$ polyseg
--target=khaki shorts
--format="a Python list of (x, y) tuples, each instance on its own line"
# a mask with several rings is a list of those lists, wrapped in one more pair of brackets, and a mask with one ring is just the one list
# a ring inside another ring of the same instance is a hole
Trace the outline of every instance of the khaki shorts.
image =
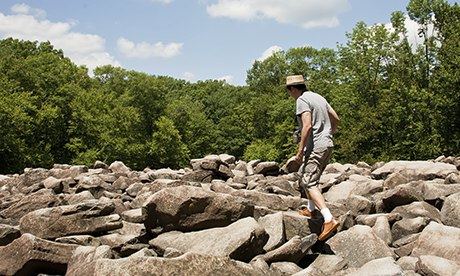
[(300, 178), (299, 181), (299, 188), (301, 188), (301, 192), (306, 192), (307, 189), (317, 186), (322, 173), (329, 162), (332, 151), (332, 147), (328, 147), (330, 148), (325, 148), (316, 150), (312, 152), (309, 156), (305, 156), (304, 162), (299, 169), (298, 173)]

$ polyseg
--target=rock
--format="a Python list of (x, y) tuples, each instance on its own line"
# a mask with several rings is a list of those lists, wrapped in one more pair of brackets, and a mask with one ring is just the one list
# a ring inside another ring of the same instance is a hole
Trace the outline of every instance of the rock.
[(149, 180), (164, 179), (180, 180), (183, 176), (183, 174), (181, 172), (169, 169), (169, 168), (165, 169), (152, 170), (147, 173)]
[(204, 170), (195, 170), (191, 172), (185, 174), (182, 178), (183, 181), (195, 182), (204, 183), (211, 183), (211, 182), (213, 178), (213, 173), (212, 171)]
[(234, 156), (227, 154), (220, 154), (219, 157), (222, 162), (229, 164), (234, 164), (236, 160), (235, 156)]
[(80, 178), (76, 187), (76, 193), (86, 190), (90, 191), (96, 198), (100, 197), (103, 191), (113, 191), (113, 189), (111, 185), (102, 180), (99, 176), (93, 175), (89, 176), (84, 176)]
[(109, 170), (110, 170), (114, 173), (115, 173), (123, 175), (128, 175), (131, 171), (132, 170), (123, 163), (124, 162), (119, 161), (115, 161), (109, 166)]
[(460, 183), (460, 174), (456, 173), (452, 173), (450, 174), (445, 178), (445, 182), (443, 183), (447, 184)]
[(122, 227), (122, 223), (119, 215), (109, 215), (114, 211), (115, 207), (112, 202), (92, 201), (88, 201), (75, 205), (71, 205), (49, 208), (40, 209), (29, 213), (21, 218), (20, 223), (20, 229), (22, 233), (31, 233), (39, 237), (49, 239), (78, 234), (92, 234), (115, 229)]
[(284, 229), (283, 216), (283, 212), (277, 212), (277, 213), (264, 216), (259, 218), (258, 222), (265, 230), (269, 236), (269, 239), (265, 245), (264, 250), (268, 252), (282, 245), (285, 241)]
[(385, 257), (393, 257), (394, 254), (384, 241), (377, 236), (375, 234), (369, 226), (356, 225), (345, 231), (338, 233), (326, 242), (330, 246), (332, 251), (341, 257), (348, 263), (349, 267), (360, 267), (372, 260)]
[(61, 167), (57, 166), (56, 166), (52, 169), (49, 172), (50, 176), (52, 176), (58, 179), (69, 178), (73, 178), (77, 177), (77, 176), (85, 173), (88, 172), (88, 167), (83, 165), (69, 166), (71, 165), (62, 165)]
[(90, 235), (75, 235), (73, 236), (69, 236), (58, 238), (54, 241), (67, 244), (72, 244), (84, 246), (99, 246), (101, 245), (101, 241), (97, 238), (94, 237)]
[(404, 218), (394, 224), (393, 225), (391, 231), (392, 235), (394, 238), (396, 240), (408, 235), (417, 233), (421, 232), (426, 225), (431, 221), (429, 218), (423, 217), (415, 217), (417, 218), (408, 219)]
[(64, 196), (64, 200), (68, 203), (66, 204), (72, 205), (84, 202), (84, 201), (95, 200), (95, 197), (88, 191), (83, 191), (78, 193)]
[(344, 181), (331, 187), (328, 192), (324, 194), (325, 199), (330, 202), (338, 202), (346, 199), (353, 195), (369, 196), (375, 193), (383, 190), (383, 181), (379, 180), (372, 180), (366, 177), (361, 176), (357, 177), (353, 176), (353, 177), (346, 181)]
[(373, 227), (372, 228), (375, 234), (384, 241), (387, 245), (391, 244), (393, 239), (392, 234), (390, 227), (390, 225), (386, 216), (381, 216), (377, 217), (376, 221)]
[(43, 184), (44, 188), (52, 190), (55, 193), (61, 193), (63, 190), (64, 189), (63, 182), (61, 179), (57, 179), (51, 176), (44, 180), (43, 179)]
[(289, 262), (296, 263), (300, 261), (307, 253), (310, 248), (316, 243), (318, 237), (315, 233), (304, 238), (300, 238), (300, 236), (296, 236), (291, 239), (286, 243), (276, 249), (273, 250), (262, 255), (256, 256), (255, 259), (259, 258), (263, 260), (268, 264), (275, 262)]
[(0, 225), (0, 246), (4, 246), (10, 243), (21, 236), (20, 230), (15, 227), (9, 225), (1, 224)]
[(144, 214), (143, 215), (141, 207), (136, 209), (128, 210), (122, 213), (121, 215), (122, 219), (128, 222), (135, 223), (143, 223), (146, 219), (146, 214)]
[(0, 217), (9, 218), (13, 224), (17, 224), (21, 218), (28, 213), (35, 210), (43, 208), (50, 207), (58, 205), (61, 202), (58, 198), (51, 190), (44, 189), (31, 194), (24, 197), (16, 203), (12, 205), (6, 209), (0, 212)]
[(396, 263), (404, 270), (411, 270), (415, 271), (416, 269), (416, 265), (420, 258), (408, 256), (404, 256), (399, 259), (398, 259)]
[(372, 260), (368, 262), (361, 267), (354, 273), (348, 274), (351, 276), (356, 276), (367, 275), (371, 276), (386, 275), (403, 275), (403, 271), (401, 267), (398, 266), (393, 258), (389, 257), (384, 257), (386, 258), (381, 258)]
[(295, 196), (300, 197), (300, 192), (294, 188), (292, 184), (287, 180), (277, 177), (276, 178), (259, 183), (255, 189), (253, 190), (258, 191), (260, 191), (268, 193), (274, 193), (281, 194), (289, 196)]
[(255, 166), (254, 171), (255, 174), (260, 174), (267, 175), (278, 174), (280, 169), (279, 164), (276, 162), (260, 162)]
[(0, 275), (35, 275), (41, 273), (64, 275), (66, 271), (67, 264), (70, 260), (73, 253), (77, 246), (53, 242), (38, 238), (30, 234), (26, 233), (6, 246), (0, 247)]
[(424, 255), (433, 255), (447, 259), (451, 260), (457, 263), (460, 263), (460, 229), (455, 227), (447, 226), (442, 225), (435, 222), (431, 222), (427, 227), (425, 227), (415, 244), (414, 248), (412, 252), (412, 256), (418, 257)]
[(460, 228), (460, 191), (459, 193), (453, 194), (447, 197), (445, 201), (441, 210), (441, 219), (443, 223), (443, 224)]
[(393, 212), (391, 213), (382, 213), (366, 215), (360, 215), (356, 217), (356, 223), (366, 225), (372, 227), (375, 223), (378, 217), (383, 216), (385, 216), (390, 224), (392, 224), (397, 221), (403, 218), (398, 214), (400, 213)]
[(144, 186), (144, 184), (140, 182), (137, 182), (132, 184), (126, 189), (126, 193), (132, 197), (136, 197), (139, 192)]
[(94, 163), (93, 168), (96, 169), (107, 169), (108, 171), (109, 167), (109, 166), (103, 162), (98, 160)]
[(428, 275), (451, 276), (460, 275), (460, 265), (459, 265), (453, 261), (442, 258), (437, 256), (429, 255), (423, 255), (419, 257), (419, 260), (416, 265), (416, 271), (423, 275)]
[(392, 212), (394, 214), (398, 214), (403, 218), (412, 219), (410, 218), (424, 217), (428, 218), (437, 222), (441, 222), (441, 215), (438, 209), (437, 209), (433, 206), (425, 202), (413, 202), (413, 203), (406, 205), (396, 207)]
[(448, 184), (448, 185), (440, 183), (439, 181), (427, 181), (420, 183), (420, 185), (416, 188), (423, 191), (423, 197), (425, 201), (434, 201), (439, 199), (443, 200), (445, 196), (446, 197), (456, 193), (460, 192), (460, 184)]
[(383, 185), (385, 189), (392, 189), (398, 186), (399, 185), (404, 184), (410, 182), (411, 179), (403, 174), (399, 172), (395, 172), (395, 173), (390, 174), (385, 180)]
[(411, 234), (393, 242), (393, 247), (395, 247), (394, 252), (400, 257), (409, 256), (414, 248), (416, 243), (415, 243), (418, 239), (420, 235), (420, 233), (416, 233), (418, 234)]
[(115, 230), (110, 232), (110, 234), (98, 237), (103, 245), (109, 245), (113, 249), (118, 250), (122, 247), (131, 244), (136, 243), (143, 240), (146, 240), (146, 230), (144, 225), (136, 223), (123, 222), (123, 227)]
[(457, 169), (454, 165), (443, 163), (438, 163), (427, 161), (390, 161), (381, 167), (373, 171), (372, 172), (372, 176), (377, 179), (381, 179), (384, 178), (390, 174), (395, 172), (399, 172), (405, 170), (412, 170), (421, 177), (426, 180), (437, 178), (445, 178), (451, 173), (456, 173)]
[(322, 219), (311, 219), (305, 216), (301, 215), (298, 212), (291, 211), (287, 212), (283, 212), (283, 221), (285, 233), (284, 234), (287, 241), (296, 236), (304, 237), (314, 233), (319, 235), (321, 232), (323, 221)]
[(114, 190), (119, 190), (123, 191), (127, 189), (132, 183), (133, 185), (133, 181), (128, 178), (129, 177), (124, 176), (120, 176), (113, 182), (112, 186)]
[(385, 211), (390, 212), (396, 207), (409, 204), (415, 201), (423, 201), (423, 198), (420, 192), (413, 188), (408, 186), (402, 186), (402, 185), (395, 188), (384, 193), (383, 198), (382, 196), (383, 207)]
[(287, 276), (292, 275), (302, 270), (299, 266), (294, 263), (290, 262), (275, 262), (277, 263), (272, 263), (270, 266), (271, 271), (275, 271), (273, 272), (278, 273), (281, 275), (285, 275)]
[(268, 235), (263, 228), (259, 226), (253, 218), (249, 217), (238, 220), (226, 227), (216, 228), (187, 233), (175, 232), (168, 232), (160, 235), (149, 242), (152, 247), (160, 252), (164, 252), (165, 248), (172, 247), (184, 252), (191, 252), (215, 256), (228, 256), (233, 259), (249, 262), (255, 256), (263, 252), (263, 247), (268, 239)]
[(296, 156), (293, 156), (287, 160), (285, 164), (281, 167), (281, 171), (286, 172), (284, 173), (289, 173), (298, 172), (299, 169), (301, 165), (301, 162), (297, 161), (295, 157)]
[(145, 257), (158, 257), (157, 253), (156, 252), (152, 250), (147, 248), (144, 248), (129, 256), (132, 258)]
[(104, 258), (96, 261), (95, 267), (93, 275), (176, 275), (199, 276), (228, 275), (253, 275), (262, 276), (266, 274), (250, 265), (245, 263), (236, 261), (226, 257), (222, 257), (202, 255), (194, 253), (187, 253), (179, 257), (175, 258), (143, 257), (132, 257), (112, 260)]
[(96, 247), (90, 246), (80, 246), (76, 248), (68, 265), (66, 276), (94, 275), (95, 275), (95, 264), (97, 260), (105, 258), (112, 258), (112, 253), (110, 247), (106, 245)]
[(294, 276), (322, 276), (335, 275), (339, 271), (346, 267), (347, 263), (342, 257), (334, 255), (319, 255), (312, 264), (311, 264), (305, 269), (293, 275)]
[(235, 196), (244, 198), (249, 201), (252, 205), (259, 206), (263, 206), (273, 210), (285, 211), (290, 209), (295, 210), (300, 206), (305, 203), (305, 199), (298, 197), (285, 196), (272, 194), (268, 194), (256, 191), (250, 190), (238, 190), (230, 188), (224, 184), (213, 183), (211, 186), (211, 190), (220, 193), (227, 193)]
[(173, 188), (166, 188), (152, 195), (146, 202), (143, 207), (143, 211), (146, 215), (145, 225), (149, 229), (158, 229), (154, 232), (161, 232), (173, 230), (190, 231), (199, 230), (208, 228), (226, 226), (235, 221), (241, 218), (251, 216), (254, 211), (254, 207), (246, 201), (240, 198), (229, 195), (205, 191), (201, 188), (189, 186), (182, 186)]
[(365, 214), (369, 214), (375, 212), (375, 206), (373, 202), (366, 198), (362, 196), (358, 195), (352, 195), (344, 201), (345, 205), (354, 215)]

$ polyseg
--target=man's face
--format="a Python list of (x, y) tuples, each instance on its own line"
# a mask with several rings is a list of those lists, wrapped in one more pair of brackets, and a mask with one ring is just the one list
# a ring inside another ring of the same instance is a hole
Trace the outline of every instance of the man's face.
[(287, 86), (286, 88), (290, 96), (296, 99), (298, 97), (297, 94), (297, 90), (296, 88), (291, 86)]

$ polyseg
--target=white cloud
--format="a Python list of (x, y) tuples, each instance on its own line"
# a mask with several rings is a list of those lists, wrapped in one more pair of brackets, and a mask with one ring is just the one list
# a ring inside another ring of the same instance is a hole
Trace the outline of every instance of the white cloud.
[[(414, 51), (418, 46), (423, 45), (424, 41), (424, 38), (419, 36), (418, 32), (421, 26), (415, 21), (412, 20), (406, 15), (404, 22), (405, 27), (407, 31), (407, 35), (408, 41)], [(432, 37), (435, 33), (433, 24), (429, 24), (431, 25), (428, 25), (428, 36)], [(390, 31), (394, 31), (394, 28), (393, 28), (391, 23), (387, 23), (386, 25), (385, 23), (385, 28)]]
[(283, 48), (279, 46), (275, 45), (268, 48), (268, 49), (263, 52), (261, 57), (256, 60), (260, 61), (263, 61), (274, 54), (274, 53), (278, 52), (283, 51)]
[(218, 2), (207, 6), (207, 11), (210, 16), (215, 17), (225, 17), (237, 20), (244, 20), (246, 21), (258, 19), (273, 19), (280, 23), (298, 25), (304, 28), (325, 27), (334, 27), (340, 24), (337, 15), (348, 10), (350, 6), (348, 0), (218, 0)]
[(223, 76), (215, 79), (219, 81), (224, 81), (228, 83), (229, 84), (233, 83), (233, 81), (234, 77), (231, 75), (227, 75)]
[(184, 80), (191, 82), (193, 82), (195, 79), (195, 75), (193, 73), (189, 72), (184, 72), (182, 76)]
[(183, 43), (173, 43), (165, 44), (162, 42), (158, 42), (154, 44), (146, 43), (148, 42), (135, 43), (122, 37), (117, 40), (117, 45), (120, 52), (127, 57), (132, 58), (149, 58), (153, 57), (170, 58), (176, 56), (180, 54), (182, 49)]
[(0, 12), (0, 37), (4, 38), (11, 37), (19, 39), (35, 41), (49, 41), (58, 49), (62, 49), (65, 55), (78, 65), (85, 65), (91, 70), (98, 66), (109, 64), (120, 67), (120, 63), (105, 50), (105, 40), (101, 37), (97, 35), (74, 32), (71, 29), (75, 26), (76, 22), (52, 22), (41, 17), (46, 16), (45, 12), (38, 9), (34, 9), (25, 4), (13, 5), (12, 10), (14, 14), (10, 15), (6, 15)]
[(20, 4), (15, 4), (15, 5), (11, 7), (11, 11), (15, 14), (33, 15), (34, 17), (41, 18), (41, 19), (46, 18), (46, 13), (44, 10), (40, 9), (36, 9), (32, 8), (26, 4), (22, 3)]

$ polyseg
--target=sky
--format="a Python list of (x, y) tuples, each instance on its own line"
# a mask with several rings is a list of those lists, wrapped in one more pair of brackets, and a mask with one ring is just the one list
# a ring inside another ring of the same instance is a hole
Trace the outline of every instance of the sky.
[[(98, 66), (108, 64), (154, 75), (164, 75), (195, 82), (199, 80), (214, 79), (224, 80), (233, 85), (245, 85), (246, 75), (255, 60), (262, 60), (276, 51), (305, 46), (335, 48), (340, 44), (346, 43), (346, 33), (351, 31), (358, 21), (362, 21), (369, 25), (389, 23), (392, 11), (405, 11), (408, 0), (224, 0), (22, 0), (0, 0), (0, 39), (11, 37), (35, 41), (50, 41), (55, 47), (63, 50), (65, 55), (78, 65), (84, 65), (91, 70)], [(417, 25), (406, 18), (406, 24), (415, 44)]]

